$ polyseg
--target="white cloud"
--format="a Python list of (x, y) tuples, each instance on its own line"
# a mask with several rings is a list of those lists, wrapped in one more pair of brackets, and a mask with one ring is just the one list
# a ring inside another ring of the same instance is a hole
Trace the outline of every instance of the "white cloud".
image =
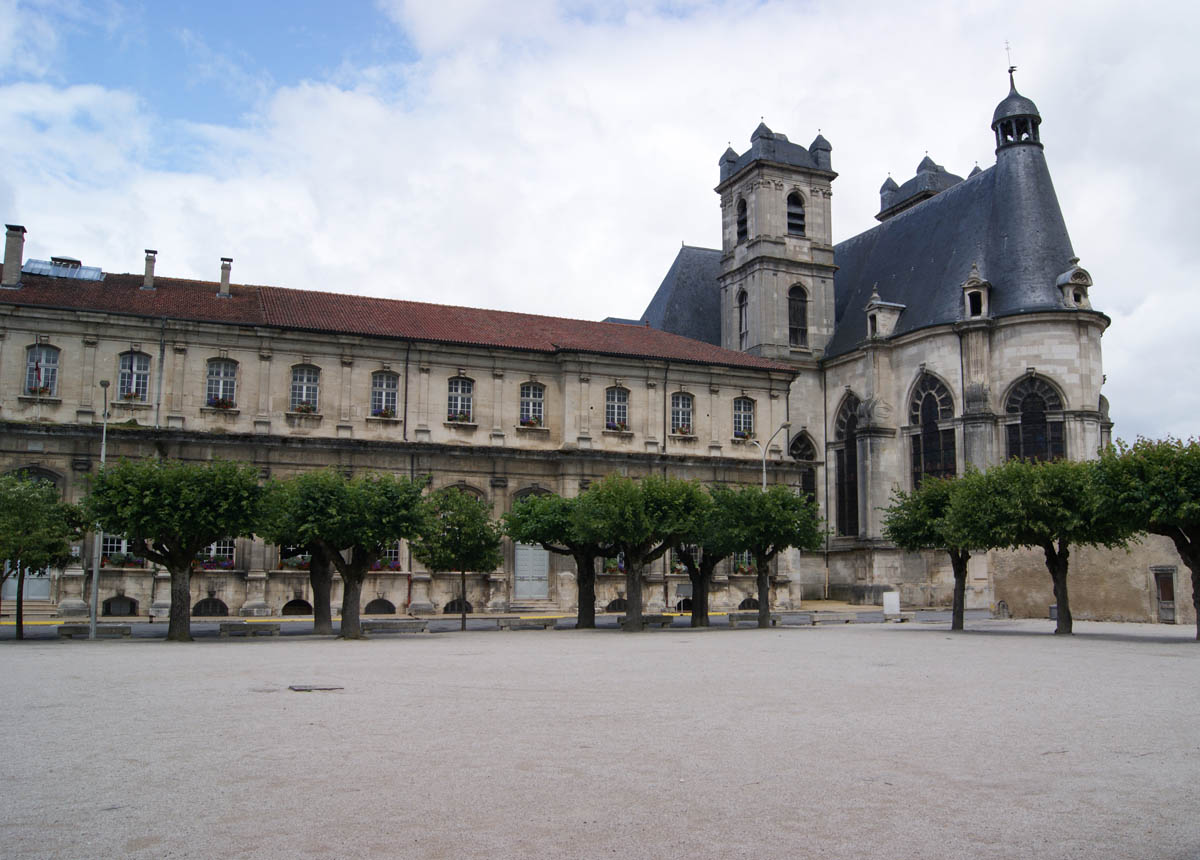
[[(0, 203), (29, 228), (29, 253), (67, 253), (116, 271), (140, 268), (141, 248), (157, 247), (162, 273), (215, 278), (219, 256), (235, 256), (234, 280), (590, 317), (639, 315), (682, 241), (711, 246), (718, 243), (717, 160), (729, 140), (740, 151), (760, 118), (804, 145), (820, 130), (833, 144), (835, 239), (871, 227), (884, 176), (908, 179), (925, 152), (957, 174), (994, 161), (990, 114), (1005, 92), (1003, 39), (1013, 40), (1019, 87), (1041, 108), (1046, 152), (1077, 251), (1096, 280), (1092, 300), (1115, 317), (1105, 341), (1109, 389), (1118, 435), (1174, 433), (1200, 421), (1199, 404), (1174, 394), (1172, 369), (1199, 362), (1200, 303), (1186, 277), (1196, 262), (1191, 152), (1197, 129), (1197, 72), (1185, 58), (1198, 13), (1184, 4), (1140, 10), (1138, 28), (1156, 33), (1156, 40), (1129, 39), (1128, 11), (1114, 2), (1070, 6), (1028, 2), (932, 3), (913, 14), (891, 3), (627, 3), (409, 3), (380, 2), (421, 53), (413, 64), (339, 69), (335, 80), (264, 90), (255, 118), (220, 126), (163, 125), (135, 96), (93, 87), (8, 86), (0, 90), (0, 122), (18, 142), (0, 168)], [(162, 143), (183, 140), (190, 157), (187, 172), (148, 168)], [(1169, 314), (1171, 338), (1158, 337), (1154, 320)]]

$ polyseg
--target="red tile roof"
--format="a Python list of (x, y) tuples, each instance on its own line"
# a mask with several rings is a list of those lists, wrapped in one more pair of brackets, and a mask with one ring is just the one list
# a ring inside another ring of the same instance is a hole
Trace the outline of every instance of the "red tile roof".
[(791, 372), (789, 366), (644, 326), (568, 319), (530, 314), (265, 286), (231, 285), (231, 298), (217, 298), (217, 283), (156, 277), (154, 290), (141, 290), (141, 274), (107, 274), (100, 282), (22, 274), (21, 289), (0, 291), (0, 303), (195, 321), (222, 323), (501, 348), (544, 353), (577, 352)]

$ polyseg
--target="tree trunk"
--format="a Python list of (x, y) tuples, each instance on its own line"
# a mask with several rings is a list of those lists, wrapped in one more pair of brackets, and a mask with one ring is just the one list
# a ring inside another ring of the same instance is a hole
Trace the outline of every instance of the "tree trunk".
[(577, 570), (577, 584), (578, 600), (576, 629), (595, 629), (595, 583), (596, 579), (595, 566), (596, 556), (588, 553), (574, 553), (574, 558)]
[(342, 571), (343, 589), (340, 636), (344, 639), (363, 639), (360, 622), (360, 608), (363, 579), (363, 573), (353, 573), (346, 571)]
[(167, 641), (192, 642), (190, 631), (190, 587), (191, 565), (190, 559), (181, 569), (170, 569), (170, 583), (171, 595)]
[(964, 630), (965, 591), (968, 566), (970, 555), (967, 550), (948, 550), (951, 559), (954, 578), (954, 586), (951, 631), (960, 631)]
[(637, 632), (644, 629), (643, 614), (643, 598), (641, 584), (641, 566), (631, 559), (631, 553), (625, 552), (626, 567), (626, 617), (625, 630), (629, 632)]
[(18, 566), (17, 577), (16, 611), (15, 622), (15, 637), (18, 641), (23, 639), (23, 596), (25, 578), (23, 569)]
[(313, 553), (310, 560), (309, 578), (313, 596), (314, 634), (330, 635), (334, 633), (331, 608), (332, 566), (328, 559)]
[(770, 600), (769, 565), (769, 557), (764, 554), (755, 553), (756, 574), (758, 598), (758, 628), (769, 628), (771, 611)]
[(689, 575), (692, 585), (692, 611), (690, 627), (709, 627), (709, 585), (712, 574), (712, 568), (705, 566), (702, 561), (700, 569), (694, 572), (689, 567)]
[(460, 571), (460, 603), (461, 623), (460, 630), (465, 631), (467, 628), (466, 624), (467, 620), (466, 571)]
[(1200, 642), (1200, 550), (1197, 546), (1196, 542), (1191, 540), (1189, 536), (1178, 529), (1169, 533), (1182, 560), (1191, 573), (1192, 595), (1192, 601), (1196, 616), (1196, 641)]
[(1073, 631), (1072, 617), (1070, 609), (1067, 582), (1069, 555), (1069, 546), (1061, 540), (1057, 552), (1052, 541), (1043, 545), (1047, 568), (1052, 578), (1057, 609), (1057, 623), (1055, 634), (1070, 635)]

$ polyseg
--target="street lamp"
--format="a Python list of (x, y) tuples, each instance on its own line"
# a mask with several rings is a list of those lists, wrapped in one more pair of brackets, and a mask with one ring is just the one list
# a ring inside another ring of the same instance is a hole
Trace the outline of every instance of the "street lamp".
[(761, 470), (762, 491), (765, 492), (767, 487), (766, 470), (766, 466), (768, 449), (775, 436), (791, 426), (791, 421), (785, 421), (769, 438), (765, 446), (758, 443), (757, 440), (748, 440), (754, 445), (760, 449), (762, 457), (762, 472)]
[[(95, 640), (97, 633), (96, 628), (99, 608), (98, 597), (99, 575), (103, 532), (98, 527), (94, 533), (93, 560), (93, 575), (89, 627), (89, 639)], [(103, 471), (106, 458), (106, 435), (108, 411), (108, 400), (107, 393), (110, 382), (106, 379), (100, 379), (99, 384), (103, 393), (102, 432), (100, 455), (100, 470)]]

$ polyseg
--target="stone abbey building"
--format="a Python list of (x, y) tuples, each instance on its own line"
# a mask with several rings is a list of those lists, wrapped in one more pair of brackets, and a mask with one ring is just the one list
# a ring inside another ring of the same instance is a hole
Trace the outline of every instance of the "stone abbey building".
[[(960, 178), (925, 157), (911, 180), (883, 185), (877, 226), (834, 246), (832, 239), (832, 146), (820, 135), (806, 148), (759, 124), (743, 154), (729, 148), (718, 161), (722, 248), (682, 248), (641, 319), (597, 322), (231, 283), (231, 260), (223, 259), (218, 283), (156, 275), (156, 251), (147, 250), (144, 273), (115, 275), (65, 257), (23, 261), (24, 227), (8, 226), (0, 299), (0, 468), (44, 475), (73, 500), (82, 498), (98, 465), (103, 380), (109, 380), (108, 456), (242, 460), (275, 477), (319, 466), (431, 476), (433, 487), (458, 486), (487, 500), (498, 517), (522, 494), (552, 492), (571, 496), (609, 472), (668, 474), (707, 482), (757, 483), (765, 456), (769, 479), (815, 495), (830, 528), (825, 551), (782, 555), (773, 571), (773, 600), (784, 609), (820, 595), (874, 603), (882, 590), (897, 589), (906, 604), (948, 603), (953, 580), (941, 553), (901, 553), (881, 539), (881, 515), (894, 488), (1012, 458), (1091, 457), (1110, 440), (1111, 425), (1102, 388), (1101, 337), (1110, 320), (1092, 306), (1092, 279), (1074, 255), (1045, 160), (1037, 107), (1012, 87), (993, 114), (996, 164)], [(277, 614), (308, 609), (310, 597), (303, 559), (281, 559), (275, 547), (247, 539), (215, 543), (193, 583), (197, 614)], [(466, 598), (475, 611), (575, 608), (572, 562), (534, 547), (507, 545), (502, 569), (471, 578)], [(1157, 617), (1172, 589), (1189, 587), (1169, 546), (1149, 544), (1133, 555), (1095, 560), (1123, 571), (1106, 607), (1081, 605), (1078, 617)], [(967, 604), (1042, 614), (1050, 586), (1039, 555), (994, 553), (972, 561)], [(399, 544), (363, 587), (375, 611), (443, 611), (457, 596), (457, 574), (423, 571)], [(165, 612), (167, 574), (146, 568), (120, 536), (105, 536), (100, 596), (110, 614)], [(32, 593), (65, 614), (83, 610), (82, 567), (51, 574)], [(648, 578), (646, 604), (673, 607), (688, 599), (688, 580), (667, 557)], [(735, 607), (754, 592), (752, 572), (737, 558), (719, 575), (713, 608)], [(600, 609), (622, 596), (624, 581), (613, 561), (597, 583)]]

